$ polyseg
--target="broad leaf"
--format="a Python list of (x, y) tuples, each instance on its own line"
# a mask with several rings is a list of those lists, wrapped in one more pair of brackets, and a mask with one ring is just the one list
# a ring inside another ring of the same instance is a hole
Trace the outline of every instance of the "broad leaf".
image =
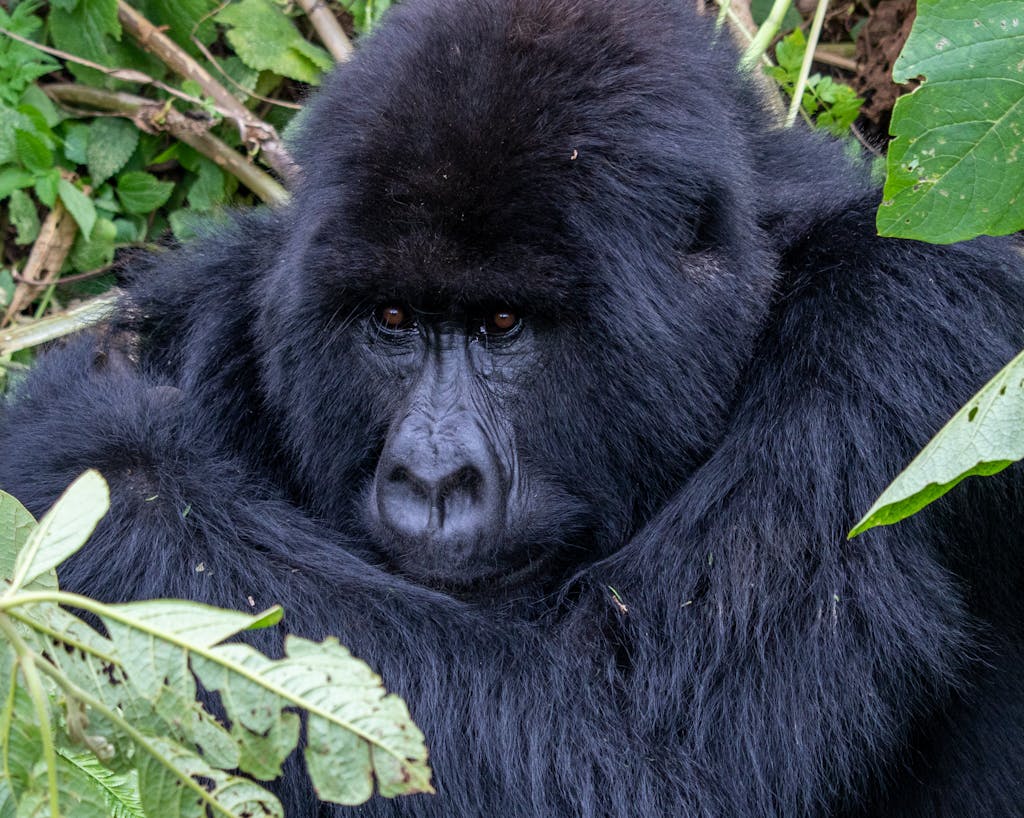
[(243, 0), (228, 6), (216, 16), (217, 21), (229, 27), (227, 38), (239, 57), (250, 67), (259, 70), (266, 70), (310, 84), (318, 84), (322, 73), (333, 65), (333, 61), (327, 52), (305, 40), (280, 7), (269, 0)]
[(1024, 228), (1024, 165), (1019, 156), (1024, 135), (1024, 85), (1021, 68), (1024, 9), (1018, 0), (967, 2), (963, 0), (919, 0), (912, 33), (895, 65), (893, 75), (898, 83), (923, 75), (926, 81), (915, 91), (898, 99), (893, 113), (884, 198), (876, 219), (880, 234), (943, 243), (960, 241), (981, 234), (1007, 234)]
[(143, 171), (131, 171), (121, 175), (117, 181), (117, 192), (118, 198), (127, 212), (143, 214), (148, 213), (162, 206), (169, 198), (174, 186), (172, 182), (164, 182), (159, 180), (153, 175)]
[(1024, 353), (1020, 354), (1001, 371), (958, 412), (884, 492), (849, 534), (853, 537), (872, 527), (891, 524), (909, 516), (943, 495), (968, 476), (993, 475), (1024, 456)]
[(92, 186), (96, 188), (107, 179), (122, 169), (134, 152), (139, 142), (139, 131), (131, 122), (120, 118), (102, 117), (94, 120), (89, 128), (86, 156)]

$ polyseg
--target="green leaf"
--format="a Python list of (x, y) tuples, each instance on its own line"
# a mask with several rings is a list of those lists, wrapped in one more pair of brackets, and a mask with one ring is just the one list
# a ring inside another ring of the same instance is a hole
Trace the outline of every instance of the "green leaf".
[(91, 233), (87, 238), (81, 231), (75, 238), (70, 255), (70, 259), (74, 268), (80, 271), (89, 271), (106, 266), (112, 262), (114, 256), (117, 228), (113, 221), (104, 217), (98, 217)]
[(10, 580), (13, 576), (16, 557), (25, 545), (36, 523), (31, 514), (10, 494), (0, 491), (0, 578)]
[(32, 243), (38, 235), (40, 227), (40, 222), (35, 203), (27, 193), (20, 189), (13, 191), (10, 195), (10, 200), (8, 208), (8, 213), (11, 223), (16, 229), (15, 243), (25, 245)]
[(1021, 353), (976, 394), (944, 427), (883, 493), (849, 534), (853, 537), (872, 527), (891, 524), (909, 516), (943, 495), (967, 477), (977, 475), (993, 475), (1024, 456), (1024, 353)]
[(90, 177), (93, 187), (97, 187), (124, 167), (135, 150), (139, 142), (139, 131), (130, 121), (120, 118), (102, 117), (94, 120), (90, 126), (86, 154)]
[(98, 792), (102, 797), (102, 812), (98, 813), (99, 818), (146, 818), (138, 794), (137, 776), (115, 774), (101, 764), (92, 753), (74, 751), (62, 748), (59, 752), (65, 775), (73, 768), (77, 779), (76, 792)]
[(63, 131), (64, 155), (69, 161), (77, 165), (87, 163), (87, 150), (90, 128), (87, 124), (75, 122), (65, 124)]
[[(352, 16), (355, 30), (357, 34), (365, 34), (372, 30), (379, 21), (386, 10), (392, 5), (391, 0), (352, 0), (344, 5)], [(796, 25), (800, 25), (800, 19), (798, 15)]]
[[(143, 807), (147, 815), (163, 818), (206, 818), (210, 815), (243, 816), (282, 816), (282, 807), (273, 795), (247, 779), (226, 773), (211, 766), (198, 756), (171, 742), (154, 737), (149, 743), (156, 753), (142, 755), (138, 763), (139, 785)], [(212, 809), (213, 804), (219, 805), (219, 809)], [(182, 786), (183, 781), (192, 786)]]
[(84, 473), (67, 489), (34, 529), (16, 560), (11, 585), (16, 590), (54, 568), (82, 547), (101, 518), (106, 514), (109, 504), (109, 493), (106, 483), (97, 471), (89, 470)]
[(97, 217), (95, 206), (89, 197), (66, 179), (61, 178), (58, 183), (58, 193), (62, 202), (77, 223), (83, 235), (88, 238), (90, 236)]
[(205, 45), (210, 45), (216, 38), (216, 27), (209, 15), (219, 4), (213, 0), (140, 0), (134, 4), (138, 11), (155, 25), (162, 27), (168, 36), (194, 56), (198, 57), (202, 55), (191, 39), (194, 30), (197, 38)]
[(432, 792), (425, 743), (401, 699), (385, 693), (379, 677), (330, 637), (321, 644), (291, 636), (286, 639), (286, 658), (272, 661), (245, 644), (225, 644), (193, 656), (192, 667), (207, 688), (218, 691), (233, 719), (232, 733), (243, 743), (243, 760), (261, 754), (263, 764), (252, 773), (283, 761), (292, 727), (281, 708), (298, 706), (308, 712), (305, 760), (319, 798), (339, 804), (358, 804), (372, 796), (375, 778), (379, 792), (386, 796), (417, 792)]
[(227, 39), (239, 57), (249, 66), (257, 70), (266, 70), (310, 84), (318, 84), (322, 73), (334, 65), (330, 55), (322, 49), (306, 41), (280, 8), (269, 0), (241, 0), (241, 2), (228, 6), (216, 16), (217, 21), (228, 27)]
[(62, 178), (58, 169), (55, 167), (35, 179), (34, 188), (37, 197), (41, 203), (51, 208), (56, 204), (59, 184)]
[(215, 163), (203, 157), (199, 164), (197, 176), (189, 190), (188, 201), (192, 208), (199, 211), (209, 210), (223, 202), (226, 196), (225, 181), (225, 174)]
[(21, 189), (32, 185), (35, 177), (29, 172), (19, 167), (9, 167), (0, 168), (0, 200), (9, 197), (14, 190)]
[(117, 194), (120, 201), (125, 210), (130, 213), (148, 213), (162, 206), (168, 200), (174, 187), (173, 183), (160, 181), (153, 175), (143, 171), (133, 171), (122, 174), (117, 181)]
[(40, 136), (34, 133), (25, 130), (17, 129), (15, 135), (16, 154), (20, 162), (30, 171), (37, 174), (42, 174), (53, 168), (54, 164), (53, 153)]
[(1024, 10), (1018, 0), (996, 0), (969, 3), (958, 0), (919, 0), (912, 33), (894, 67), (894, 79), (899, 83), (923, 74), (925, 81), (916, 91), (897, 100), (893, 115), (884, 199), (875, 219), (880, 234), (943, 243), (960, 241), (981, 234), (1007, 234), (1024, 228), (1024, 87), (1021, 64), (1021, 42), (1024, 35)]

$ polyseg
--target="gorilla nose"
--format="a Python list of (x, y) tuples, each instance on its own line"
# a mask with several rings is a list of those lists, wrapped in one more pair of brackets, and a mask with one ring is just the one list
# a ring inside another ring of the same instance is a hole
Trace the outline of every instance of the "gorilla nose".
[(428, 536), (445, 540), (465, 540), (474, 538), (499, 521), (501, 513), (500, 493), (500, 476), (490, 458), (444, 458), (435, 463), (418, 462), (416, 457), (390, 459), (377, 474), (377, 504), (382, 521), (396, 532), (415, 537)]

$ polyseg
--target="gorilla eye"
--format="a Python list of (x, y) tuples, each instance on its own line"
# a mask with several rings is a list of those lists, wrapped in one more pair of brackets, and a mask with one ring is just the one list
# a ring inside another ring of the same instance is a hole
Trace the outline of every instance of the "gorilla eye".
[(483, 328), (484, 332), (488, 335), (506, 335), (517, 329), (521, 322), (520, 318), (516, 312), (507, 308), (499, 308), (489, 315)]
[(401, 303), (390, 302), (376, 307), (375, 318), (378, 324), (384, 329), (392, 331), (411, 329), (417, 324), (411, 309)]

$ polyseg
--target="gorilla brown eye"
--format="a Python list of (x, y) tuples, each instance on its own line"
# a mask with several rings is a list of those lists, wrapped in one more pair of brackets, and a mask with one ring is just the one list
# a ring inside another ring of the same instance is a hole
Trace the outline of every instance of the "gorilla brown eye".
[(504, 308), (499, 308), (489, 315), (485, 326), (485, 330), (488, 335), (503, 335), (509, 333), (519, 325), (520, 321), (518, 314), (510, 309)]
[(399, 330), (412, 328), (416, 322), (411, 310), (406, 306), (396, 302), (389, 302), (378, 307), (374, 316), (381, 327), (388, 330)]

